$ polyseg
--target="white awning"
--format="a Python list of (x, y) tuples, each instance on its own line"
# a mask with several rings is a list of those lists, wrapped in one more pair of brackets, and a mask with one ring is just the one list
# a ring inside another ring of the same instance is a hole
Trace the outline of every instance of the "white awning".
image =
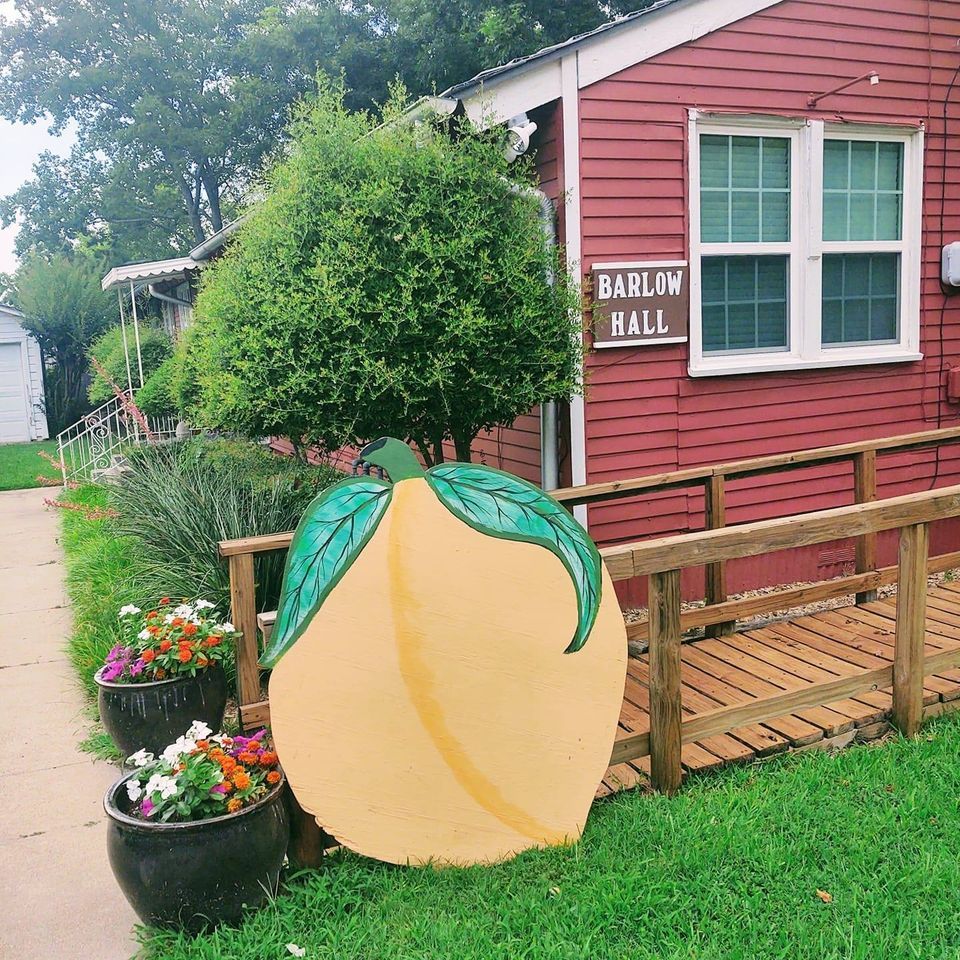
[(166, 260), (123, 265), (112, 268), (102, 279), (102, 289), (106, 290), (130, 284), (141, 284), (173, 279), (185, 279), (191, 272), (200, 268), (203, 264), (189, 256)]

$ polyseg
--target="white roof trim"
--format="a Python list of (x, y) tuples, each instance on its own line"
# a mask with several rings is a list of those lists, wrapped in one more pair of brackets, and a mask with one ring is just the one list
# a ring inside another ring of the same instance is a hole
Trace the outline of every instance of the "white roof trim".
[(102, 279), (101, 284), (103, 291), (131, 283), (139, 284), (175, 278), (180, 275), (185, 277), (190, 272), (199, 268), (202, 264), (189, 256), (166, 260), (124, 265), (112, 268)]
[[(578, 62), (578, 87), (582, 89), (634, 65), (695, 40), (778, 4), (783, 0), (683, 0), (619, 25), (585, 36), (562, 53), (564, 58), (576, 56)], [(477, 88), (462, 94), (464, 108), (472, 120), (487, 127), (561, 97), (559, 64), (557, 56), (548, 56), (539, 61), (535, 58), (518, 61), (515, 69), (507, 69), (478, 84)]]

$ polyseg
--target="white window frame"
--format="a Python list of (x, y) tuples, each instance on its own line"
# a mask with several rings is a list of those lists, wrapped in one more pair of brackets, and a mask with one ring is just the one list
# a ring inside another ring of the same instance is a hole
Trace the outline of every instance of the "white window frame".
[[(920, 336), (921, 241), (923, 170), (923, 128), (876, 124), (852, 124), (787, 118), (707, 115), (692, 109), (689, 114), (690, 348), (688, 370), (691, 376), (717, 376), (769, 371), (839, 367), (874, 363), (909, 362), (921, 359)], [(702, 134), (783, 137), (791, 140), (791, 230), (789, 243), (703, 243), (700, 231), (700, 162), (699, 139)], [(788, 349), (704, 354), (702, 342), (701, 289), (701, 256), (751, 254), (789, 254)], [(823, 143), (825, 138), (895, 142), (904, 144), (902, 227), (900, 241), (823, 242), (822, 232)], [(833, 252), (897, 252), (901, 257), (899, 339), (891, 343), (824, 346), (821, 341), (822, 256)]]

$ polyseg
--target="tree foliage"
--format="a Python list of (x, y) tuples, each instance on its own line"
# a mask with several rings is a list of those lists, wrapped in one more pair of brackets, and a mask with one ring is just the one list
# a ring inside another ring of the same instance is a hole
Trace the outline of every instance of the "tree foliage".
[[(322, 51), (323, 34), (314, 4), (269, 0), (19, 0), (16, 18), (0, 24), (0, 48), (7, 54), (0, 78), (0, 114), (13, 121), (30, 122), (44, 116), (52, 117), (54, 133), (74, 121), (79, 139), (71, 163), (94, 162), (111, 177), (114, 187), (132, 188), (132, 207), (145, 196), (154, 199), (162, 184), (177, 194), (195, 243), (223, 225), (223, 204), (237, 201), (288, 118), (288, 105), (311, 86)], [(96, 209), (98, 219), (108, 218), (108, 210)], [(88, 221), (87, 211), (79, 210), (79, 222)]]
[[(112, 381), (123, 389), (127, 389), (127, 355), (129, 355), (131, 380), (135, 390), (139, 385), (139, 370), (135, 334), (132, 324), (128, 323), (126, 332), (127, 348), (124, 349), (123, 330), (120, 325), (113, 326), (101, 335), (90, 347), (87, 355), (96, 359)], [(172, 356), (171, 340), (163, 330), (141, 324), (139, 331), (140, 345), (140, 360), (143, 369), (145, 390), (159, 367)], [(95, 368), (88, 387), (88, 398), (93, 405), (100, 405), (114, 395), (113, 387)]]
[[(343, 16), (342, 39), (337, 46), (334, 63), (344, 70), (352, 106), (369, 107), (371, 101), (383, 103), (389, 83), (398, 76), (418, 97), (468, 79), (479, 72), (592, 29), (621, 12), (620, 3), (599, 3), (595, 0), (525, 0), (494, 4), (487, 0), (450, 0), (444, 4), (419, 0), (384, 0), (376, 5), (348, 5)], [(654, 0), (638, 0), (627, 9), (644, 7)]]
[(530, 171), (508, 166), (499, 143), (466, 127), (392, 122), (403, 105), (398, 99), (387, 108), (385, 125), (345, 109), (342, 91), (326, 89), (294, 125), (290, 155), (271, 172), (268, 198), (252, 212), (225, 256), (205, 272), (189, 346), (190, 374), (183, 379), (200, 388), (195, 407), (203, 424), (236, 427), (251, 435), (278, 434), (331, 449), (388, 434), (415, 442), (431, 463), (443, 459), (442, 440), (453, 439), (459, 457), (469, 459), (469, 443), (481, 429), (510, 421), (543, 400), (567, 398), (576, 387), (579, 344), (574, 295), (555, 251), (545, 245), (536, 199), (511, 190), (510, 181)]
[(26, 261), (15, 277), (14, 303), (25, 313), (24, 326), (39, 342), (45, 356), (55, 366), (46, 368), (45, 398), (49, 429), (54, 433), (73, 423), (87, 408), (84, 386), (87, 364), (86, 350), (115, 319), (116, 308), (112, 297), (101, 290), (100, 279), (103, 265), (91, 257), (78, 254), (72, 257), (58, 255), (47, 261), (37, 258)]

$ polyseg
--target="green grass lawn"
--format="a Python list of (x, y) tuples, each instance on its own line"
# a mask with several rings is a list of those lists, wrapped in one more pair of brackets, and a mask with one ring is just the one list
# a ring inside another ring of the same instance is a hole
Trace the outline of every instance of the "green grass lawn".
[[(918, 739), (853, 748), (836, 755), (808, 753), (705, 776), (672, 799), (632, 792), (596, 804), (581, 843), (572, 848), (528, 853), (497, 867), (441, 870), (396, 868), (348, 854), (331, 857), (323, 869), (291, 877), (279, 898), (235, 929), (223, 929), (194, 939), (167, 932), (145, 931), (146, 956), (159, 960), (283, 960), (288, 942), (304, 947), (306, 960), (541, 960), (721, 960), (897, 960), (960, 957), (960, 790), (960, 717), (946, 717), (927, 725)], [(375, 801), (381, 788), (372, 769), (366, 787)]]
[(55, 457), (57, 449), (56, 441), (50, 440), (30, 443), (4, 444), (0, 446), (0, 491), (32, 488), (40, 486), (35, 479), (39, 475), (60, 479), (57, 470), (47, 461), (38, 455), (38, 451), (44, 451)]

